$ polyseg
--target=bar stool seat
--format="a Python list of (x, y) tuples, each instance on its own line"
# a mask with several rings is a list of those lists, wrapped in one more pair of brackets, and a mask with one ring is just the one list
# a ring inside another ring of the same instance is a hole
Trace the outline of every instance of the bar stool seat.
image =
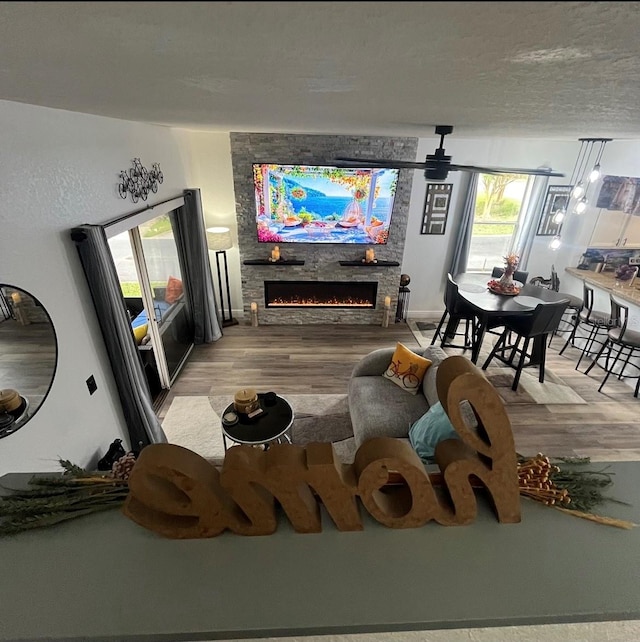
[(610, 315), (604, 312), (596, 310), (592, 310), (582, 309), (579, 313), (579, 317), (582, 322), (589, 323), (594, 323), (602, 325), (606, 325), (610, 319)]
[(640, 332), (630, 330), (619, 327), (615, 327), (609, 330), (608, 335), (611, 341), (619, 343), (628, 346), (640, 349)]

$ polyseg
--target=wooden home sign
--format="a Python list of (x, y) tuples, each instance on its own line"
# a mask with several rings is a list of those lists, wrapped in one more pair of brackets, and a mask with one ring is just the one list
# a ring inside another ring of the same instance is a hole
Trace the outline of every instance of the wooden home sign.
[[(140, 525), (170, 538), (203, 538), (217, 536), (227, 529), (242, 535), (267, 535), (276, 532), (278, 518), (276, 500), (298, 533), (316, 533), (322, 531), (320, 501), (340, 531), (363, 530), (357, 499), (375, 520), (391, 528), (416, 528), (432, 520), (443, 525), (467, 525), (475, 520), (477, 507), (473, 481), (476, 477), (489, 492), (499, 522), (508, 523), (520, 522), (520, 501), (517, 472), (517, 460), (510, 423), (502, 402), (494, 388), (474, 365), (463, 357), (454, 356), (442, 361), (437, 372), (438, 395), (460, 438), (441, 442), (436, 449), (435, 457), (441, 472), (441, 487), (435, 487), (423, 464), (408, 443), (394, 438), (374, 438), (361, 445), (351, 466), (338, 462), (331, 443), (314, 443), (305, 447), (288, 444), (274, 445), (266, 451), (246, 445), (235, 446), (228, 450), (220, 470), (192, 451), (172, 444), (153, 444), (142, 450), (129, 480), (130, 491), (123, 509), (125, 515)], [(461, 405), (465, 401), (472, 407), (478, 425), (470, 428), (462, 417)]]

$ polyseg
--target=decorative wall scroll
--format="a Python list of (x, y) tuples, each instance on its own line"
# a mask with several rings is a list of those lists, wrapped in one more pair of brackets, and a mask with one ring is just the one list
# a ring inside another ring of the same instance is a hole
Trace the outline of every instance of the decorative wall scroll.
[(572, 185), (549, 185), (545, 199), (541, 216), (537, 232), (537, 236), (555, 236), (559, 233), (562, 226), (562, 217), (558, 222), (554, 221), (555, 216), (558, 211), (566, 212), (571, 196)]
[[(143, 449), (129, 479), (129, 494), (123, 508), (125, 515), (142, 526), (170, 538), (200, 538), (217, 536), (227, 529), (241, 535), (269, 535), (277, 530), (277, 506), (281, 508), (299, 534), (321, 532), (320, 500), (340, 531), (363, 530), (357, 499), (375, 520), (391, 528), (417, 528), (432, 520), (444, 525), (462, 525), (472, 523), (478, 511), (471, 478), (477, 478), (487, 489), (499, 522), (510, 523), (520, 522), (520, 505), (516, 454), (510, 423), (503, 404), (495, 389), (472, 363), (462, 356), (451, 356), (439, 365), (437, 375), (438, 396), (460, 438), (439, 443), (434, 454), (442, 474), (430, 476), (415, 452), (406, 442), (391, 438), (374, 438), (363, 443), (358, 449), (353, 466), (338, 463), (331, 443), (314, 443), (305, 447), (279, 443), (265, 451), (244, 445), (228, 449), (221, 471), (195, 453), (177, 445), (153, 444)], [(477, 426), (468, 426), (461, 413), (461, 404), (464, 400), (470, 404), (477, 418)], [(446, 492), (442, 495), (434, 490), (435, 485), (445, 486)]]
[(448, 211), (453, 184), (443, 183), (428, 183), (427, 187), (425, 203), (420, 233), (423, 234), (430, 234), (441, 235), (445, 233)]

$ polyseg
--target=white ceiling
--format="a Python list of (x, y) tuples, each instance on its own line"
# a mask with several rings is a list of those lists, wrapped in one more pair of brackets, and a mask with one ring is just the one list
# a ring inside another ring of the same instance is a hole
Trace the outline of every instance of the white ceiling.
[(640, 2), (1, 2), (0, 7), (0, 99), (137, 121), (215, 131), (350, 133), (432, 136), (434, 124), (454, 124), (457, 136), (530, 136), (574, 139), (581, 136), (640, 137)]

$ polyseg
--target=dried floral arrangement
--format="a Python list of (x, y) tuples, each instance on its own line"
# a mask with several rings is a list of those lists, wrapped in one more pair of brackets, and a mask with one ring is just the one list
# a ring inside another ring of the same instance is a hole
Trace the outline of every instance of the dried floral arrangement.
[[(111, 472), (101, 475), (90, 472), (66, 460), (59, 461), (64, 474), (53, 477), (32, 477), (26, 490), (5, 489), (10, 493), (0, 498), (0, 535), (13, 535), (24, 531), (50, 526), (85, 515), (115, 508), (121, 508), (128, 494), (128, 478), (136, 462), (134, 454), (130, 453), (115, 461)], [(521, 496), (541, 503), (569, 514), (602, 524), (628, 529), (634, 527), (635, 523), (594, 514), (593, 509), (606, 502), (624, 503), (605, 495), (604, 490), (612, 484), (613, 473), (608, 473), (606, 467), (600, 470), (585, 470), (580, 467), (591, 462), (589, 458), (559, 458), (554, 462), (539, 452), (534, 458), (518, 457), (518, 477)]]
[(28, 489), (22, 490), (4, 489), (11, 491), (8, 495), (0, 497), (0, 535), (12, 535), (23, 531), (50, 526), (85, 515), (122, 506), (128, 493), (128, 477), (135, 463), (135, 458), (132, 452), (118, 459), (113, 465), (112, 471), (102, 475), (90, 472), (66, 460), (58, 460), (63, 470), (63, 475), (54, 477), (35, 476), (30, 479)]

